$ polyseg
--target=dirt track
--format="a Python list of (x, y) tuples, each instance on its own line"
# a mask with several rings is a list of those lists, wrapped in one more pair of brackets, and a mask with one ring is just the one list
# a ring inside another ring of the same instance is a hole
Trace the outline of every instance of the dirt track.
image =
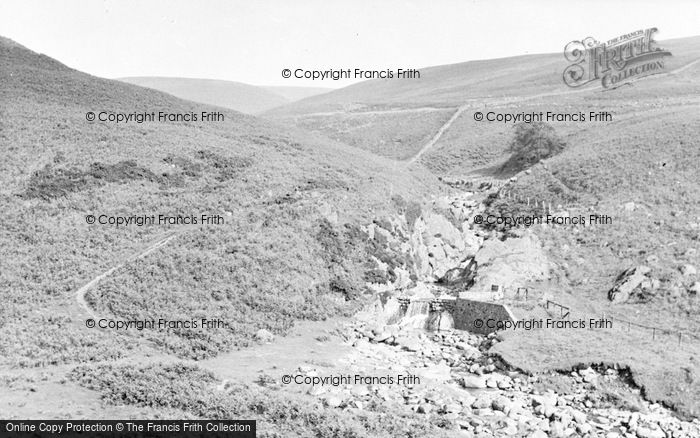
[(92, 317), (97, 318), (96, 314), (90, 307), (85, 298), (85, 295), (89, 289), (96, 285), (102, 280), (110, 275), (117, 270), (124, 266), (127, 262), (145, 257), (152, 252), (166, 245), (176, 237), (182, 230), (178, 231), (169, 231), (163, 236), (159, 238), (153, 243), (149, 245), (143, 250), (125, 260), (121, 263), (113, 267), (90, 280), (90, 281), (76, 291), (74, 295), (76, 300), (80, 307)]

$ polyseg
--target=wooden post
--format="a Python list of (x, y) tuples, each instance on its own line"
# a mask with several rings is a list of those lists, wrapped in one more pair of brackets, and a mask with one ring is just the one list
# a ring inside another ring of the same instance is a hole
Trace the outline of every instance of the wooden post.
[(652, 339), (655, 339), (655, 327), (651, 330), (653, 330), (652, 333)]

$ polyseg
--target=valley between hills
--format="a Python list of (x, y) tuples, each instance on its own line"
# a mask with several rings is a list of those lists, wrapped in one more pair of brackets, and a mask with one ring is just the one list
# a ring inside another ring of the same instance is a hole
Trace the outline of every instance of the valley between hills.
[[(699, 292), (700, 183), (697, 174), (700, 115), (700, 37), (663, 42), (674, 54), (665, 73), (608, 92), (595, 89), (568, 91), (560, 82), (561, 55), (536, 55), (426, 68), (420, 82), (370, 81), (290, 102), (270, 97), (259, 116), (246, 115), (204, 97), (187, 100), (154, 89), (87, 75), (0, 37), (1, 238), (4, 255), (0, 263), (0, 413), (2, 418), (161, 418), (256, 419), (261, 436), (360, 436), (700, 437)], [(504, 330), (489, 334), (458, 330), (443, 306), (457, 297), (493, 301), (493, 285), (501, 286), (499, 300), (520, 320), (613, 320), (611, 330), (560, 329)], [(510, 148), (519, 131), (512, 125), (474, 120), (475, 112), (612, 112), (612, 122), (555, 122), (542, 131), (563, 144), (558, 153), (523, 167)], [(87, 112), (222, 112), (224, 120), (115, 124), (86, 121)], [(583, 226), (543, 224), (513, 227), (475, 221), (475, 217), (606, 215), (610, 224)], [(88, 218), (149, 215), (222, 216), (223, 223), (113, 227)], [(223, 321), (214, 328), (181, 326), (169, 329), (90, 327), (88, 321)]]

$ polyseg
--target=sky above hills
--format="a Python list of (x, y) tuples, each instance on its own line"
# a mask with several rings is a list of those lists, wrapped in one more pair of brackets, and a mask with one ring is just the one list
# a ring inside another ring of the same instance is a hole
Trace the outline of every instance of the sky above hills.
[(128, 0), (59, 0), (53, 1), (3, 0), (0, 4), (0, 33), (36, 51), (58, 59), (72, 67), (101, 77), (160, 76), (220, 79), (259, 85), (342, 87), (356, 81), (316, 81), (282, 78), (282, 69), (382, 69), (415, 68), (483, 59), (538, 53), (560, 52), (569, 41), (591, 36), (604, 41), (642, 28), (657, 27), (659, 40), (700, 34), (700, 2), (690, 0), (660, 1), (595, 0), (591, 1), (534, 0), (526, 2), (514, 0), (373, 1), (369, 0), (345, 1), (308, 0), (299, 2), (278, 0), (248, 1), (214, 0), (203, 2), (176, 0), (139, 2)]

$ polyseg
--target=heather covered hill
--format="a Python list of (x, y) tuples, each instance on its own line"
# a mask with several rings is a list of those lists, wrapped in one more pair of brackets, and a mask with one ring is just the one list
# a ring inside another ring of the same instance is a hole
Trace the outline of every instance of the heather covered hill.
[[(73, 292), (109, 267), (125, 263), (112, 280), (102, 283), (84, 297), (95, 310), (124, 318), (172, 315), (173, 310), (191, 317), (203, 314), (237, 314), (230, 330), (208, 339), (190, 339), (172, 332), (156, 342), (162, 350), (193, 358), (211, 356), (237, 345), (246, 345), (259, 328), (281, 334), (298, 319), (318, 319), (350, 311), (361, 294), (365, 258), (361, 238), (352, 231), (384, 210), (395, 210), (398, 197), (421, 199), (437, 181), (428, 174), (397, 172), (390, 162), (343, 145), (227, 110), (223, 122), (87, 122), (88, 111), (195, 113), (218, 110), (172, 97), (157, 91), (89, 76), (4, 39), (0, 44), (0, 94), (2, 102), (2, 188), (0, 192), (3, 258), (0, 267), (5, 317), (0, 344), (4, 363), (28, 366), (97, 360), (122, 356), (127, 339), (113, 333), (85, 330)], [(116, 216), (157, 215), (179, 216), (222, 215), (226, 224), (207, 227), (88, 225), (86, 215)], [(173, 244), (136, 261), (129, 258), (169, 231), (178, 234)], [(347, 247), (348, 258), (341, 260), (329, 253), (328, 237)]]
[[(347, 146), (232, 111), (225, 111), (225, 121), (116, 123), (86, 121), (88, 111), (195, 113), (222, 110), (182, 100), (154, 90), (89, 76), (4, 39), (0, 43), (0, 176), (0, 247), (4, 248), (0, 264), (0, 372), (2, 383), (1, 409), (12, 418), (56, 417), (123, 418), (256, 418), (259, 430), (269, 435), (362, 436), (445, 435), (435, 423), (405, 415), (339, 413), (304, 395), (280, 392), (239, 376), (221, 392), (219, 376), (197, 364), (230, 351), (226, 371), (238, 365), (237, 350), (262, 341), (261, 336), (283, 335), (301, 325), (348, 315), (364, 302), (365, 276), (373, 252), (359, 227), (379, 215), (400, 213), (409, 199), (420, 200), (436, 190), (438, 180), (424, 172), (406, 173), (385, 160)], [(88, 318), (111, 320), (225, 321), (211, 330), (167, 329), (142, 331), (88, 328)], [(222, 217), (215, 225), (125, 226), (89, 224), (89, 215), (127, 218), (148, 215)], [(147, 399), (128, 391), (107, 393), (118, 386), (150, 394)]]

